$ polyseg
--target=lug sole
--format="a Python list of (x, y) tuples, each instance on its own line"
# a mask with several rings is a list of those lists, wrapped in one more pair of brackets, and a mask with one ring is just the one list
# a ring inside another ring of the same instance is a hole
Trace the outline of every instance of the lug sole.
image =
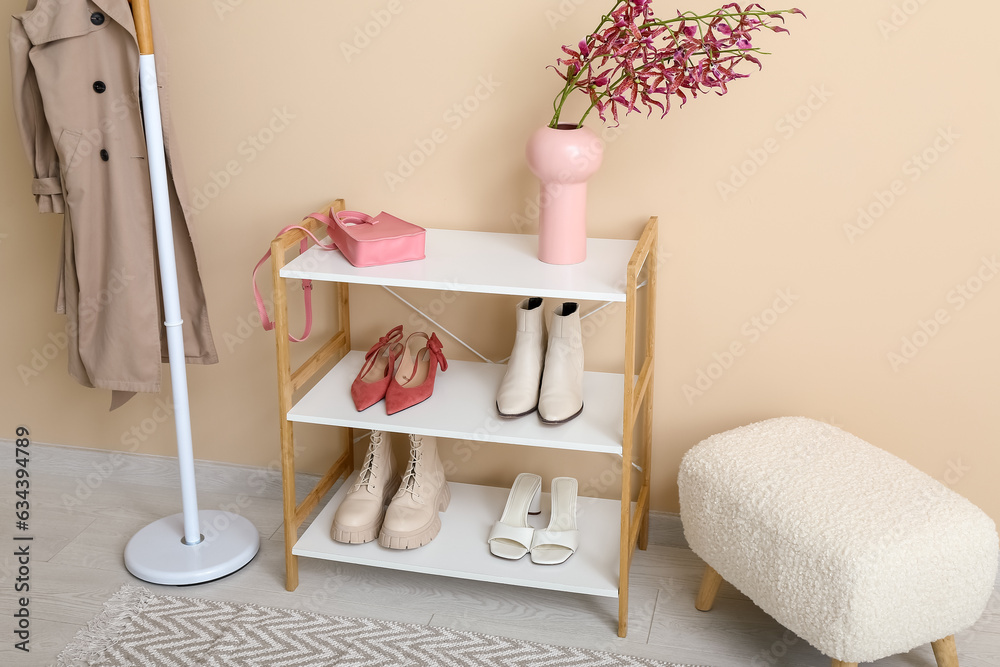
[(374, 540), (378, 537), (379, 531), (385, 512), (384, 506), (376, 519), (376, 520), (365, 526), (344, 526), (334, 522), (331, 533), (331, 538), (335, 541), (342, 543), (353, 544), (360, 544), (370, 542)]
[(437, 500), (437, 510), (428, 524), (413, 531), (408, 531), (404, 533), (388, 530), (383, 527), (378, 536), (378, 541), (381, 546), (392, 549), (402, 550), (419, 548), (431, 542), (440, 532), (441, 522), (438, 513), (446, 510), (450, 503), (451, 493), (446, 481), (439, 492)]
[(362, 526), (347, 526), (336, 522), (336, 514), (331, 530), (331, 538), (336, 542), (351, 544), (361, 544), (374, 541), (378, 536), (385, 513), (387, 503), (395, 493), (401, 480), (399, 476), (395, 475), (391, 483), (384, 488), (379, 513), (375, 520)]

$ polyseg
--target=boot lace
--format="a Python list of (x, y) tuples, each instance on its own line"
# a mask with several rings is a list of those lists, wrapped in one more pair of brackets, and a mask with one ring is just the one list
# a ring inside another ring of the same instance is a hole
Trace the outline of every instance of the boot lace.
[(363, 465), (359, 475), (358, 481), (354, 486), (354, 490), (358, 490), (363, 486), (367, 486), (372, 483), (372, 479), (378, 469), (378, 465), (375, 460), (376, 451), (381, 445), (383, 441), (383, 431), (372, 431), (368, 449), (366, 453)]
[(417, 471), (422, 455), (422, 438), (418, 435), (410, 435), (410, 454), (406, 472), (403, 477), (400, 487), (400, 489), (415, 495), (418, 494), (421, 487)]

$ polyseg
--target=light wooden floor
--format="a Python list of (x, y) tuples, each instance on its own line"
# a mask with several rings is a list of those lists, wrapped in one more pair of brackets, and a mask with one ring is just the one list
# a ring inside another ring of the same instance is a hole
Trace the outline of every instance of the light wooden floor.
[[(277, 472), (208, 463), (197, 465), (200, 507), (239, 511), (256, 525), (262, 535), (262, 551), (247, 568), (221, 581), (193, 587), (175, 588), (146, 585), (158, 592), (311, 610), (315, 612), (445, 626), (542, 642), (585, 647), (710, 667), (829, 666), (829, 661), (771, 619), (726, 583), (711, 613), (698, 613), (692, 605), (704, 565), (685, 545), (677, 516), (655, 515), (650, 549), (636, 553), (632, 570), (630, 622), (627, 639), (616, 637), (617, 600), (516, 588), (301, 558), (301, 584), (294, 593), (284, 591), (280, 480)], [(180, 511), (176, 462), (172, 459), (33, 444), (31, 502), (31, 654), (13, 650), (14, 561), (11, 537), (14, 496), (12, 446), (4, 441), (5, 456), (0, 461), (0, 554), (0, 665), (48, 665), (75, 633), (100, 611), (104, 602), (124, 583), (141, 583), (125, 571), (121, 554), (130, 535), (154, 519)], [(980, 622), (957, 637), (961, 667), (997, 667), (1000, 663), (1000, 596), (998, 592)], [(873, 664), (879, 667), (930, 667), (935, 664), (929, 645)], [(310, 478), (304, 477), (299, 489), (306, 489)]]

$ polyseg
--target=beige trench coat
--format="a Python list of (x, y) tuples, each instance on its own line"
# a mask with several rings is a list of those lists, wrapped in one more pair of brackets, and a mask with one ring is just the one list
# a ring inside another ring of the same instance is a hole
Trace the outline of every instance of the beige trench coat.
[[(14, 105), (24, 148), (35, 172), (32, 189), (40, 212), (64, 212), (64, 232), (56, 311), (66, 313), (70, 372), (82, 385), (126, 392), (158, 392), (162, 365), (167, 359), (156, 255), (150, 186), (139, 99), (138, 46), (128, 0), (29, 0), (26, 12), (13, 17), (10, 36)], [(189, 363), (216, 363), (217, 359), (186, 212), (188, 208), (180, 165), (173, 151), (162, 37), (154, 22), (154, 36), (167, 159), (186, 358)]]

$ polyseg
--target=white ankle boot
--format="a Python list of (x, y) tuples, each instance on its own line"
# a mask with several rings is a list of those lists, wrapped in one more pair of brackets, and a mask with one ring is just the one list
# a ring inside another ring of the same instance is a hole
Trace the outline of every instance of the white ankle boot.
[(583, 388), (584, 356), (578, 303), (565, 302), (554, 311), (549, 330), (538, 408), (539, 416), (544, 423), (560, 423), (568, 421), (579, 415), (583, 408)]
[(519, 303), (516, 310), (517, 328), (513, 349), (507, 364), (507, 370), (497, 394), (497, 406), (500, 416), (509, 418), (522, 416), (534, 411), (538, 405), (539, 393), (546, 346), (546, 337), (541, 298), (531, 297)]
[(438, 512), (446, 509), (450, 501), (450, 491), (445, 477), (443, 464), (438, 456), (436, 438), (427, 436), (410, 435), (410, 457), (403, 474), (402, 481), (386, 512), (379, 537), (379, 545), (395, 549), (413, 549), (429, 543), (440, 531), (441, 523)]
[(331, 530), (331, 538), (336, 541), (351, 544), (370, 542), (378, 536), (387, 501), (398, 488), (399, 478), (396, 472), (390, 444), (389, 434), (382, 431), (372, 430), (370, 443), (357, 481), (336, 510)]

